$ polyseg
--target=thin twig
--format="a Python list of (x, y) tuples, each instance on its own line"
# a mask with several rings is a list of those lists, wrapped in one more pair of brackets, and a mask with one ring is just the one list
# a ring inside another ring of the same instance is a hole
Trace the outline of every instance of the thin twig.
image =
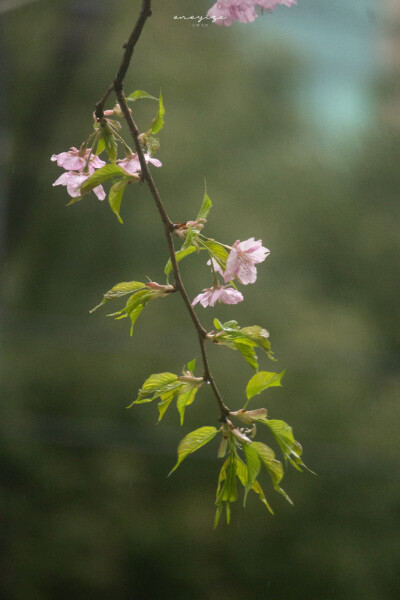
[(140, 162), (142, 175), (148, 186), (162, 220), (167, 241), (175, 282), (175, 287), (182, 297), (197, 332), (200, 346), (204, 371), (203, 377), (210, 384), (219, 407), (221, 421), (225, 421), (229, 411), (222, 398), (210, 370), (205, 344), (208, 334), (201, 324), (192, 306), (182, 280), (175, 250), (173, 238), (174, 223), (170, 220), (145, 159), (144, 152), (139, 139), (140, 134), (127, 103), (123, 88), (124, 78), (129, 67), (133, 52), (147, 18), (152, 15), (151, 0), (143, 0), (140, 14), (128, 41), (124, 45), (125, 51), (118, 71), (113, 83), (96, 105), (95, 113), (98, 120), (104, 119), (104, 105), (113, 89), (134, 142), (136, 151)]

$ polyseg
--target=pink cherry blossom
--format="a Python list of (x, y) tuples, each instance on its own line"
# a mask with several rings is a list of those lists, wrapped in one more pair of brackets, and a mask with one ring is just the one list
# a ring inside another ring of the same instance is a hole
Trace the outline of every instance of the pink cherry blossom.
[(243, 22), (244, 23), (252, 22), (259, 16), (255, 9), (258, 5), (262, 9), (271, 11), (279, 4), (284, 5), (289, 7), (293, 5), (297, 4), (296, 0), (220, 0), (211, 7), (207, 13), (207, 16), (218, 18), (214, 22), (218, 25), (230, 26), (235, 21)]
[[(128, 174), (133, 175), (137, 175), (141, 172), (141, 167), (138, 155), (134, 154), (126, 157), (125, 159), (120, 159), (116, 161)], [(145, 159), (146, 163), (150, 163), (157, 167), (161, 167), (162, 163), (157, 159), (153, 158), (148, 154), (144, 154)]]
[[(53, 186), (62, 185), (66, 186), (68, 194), (73, 198), (76, 198), (81, 196), (80, 186), (89, 178), (90, 173), (80, 173), (72, 171), (65, 171), (53, 184)], [(92, 189), (94, 193), (95, 193), (99, 200), (104, 200), (106, 196), (104, 188), (100, 185)]]
[(234, 21), (238, 21), (246, 23), (254, 21), (257, 17), (257, 15), (254, 9), (254, 2), (249, 0), (238, 0), (234, 1), (230, 0), (219, 0), (216, 4), (211, 7), (207, 13), (207, 16), (219, 18), (215, 22), (216, 24), (221, 25), (230, 26)]
[(242, 242), (238, 240), (234, 243), (231, 251), (228, 257), (224, 277), (225, 283), (235, 278), (245, 285), (256, 282), (257, 274), (255, 264), (263, 262), (270, 253), (268, 249), (262, 246), (262, 240), (255, 241), (254, 237)]
[(220, 287), (216, 287), (208, 288), (204, 290), (193, 299), (192, 306), (193, 306), (199, 302), (204, 308), (208, 306), (213, 307), (216, 302), (227, 304), (236, 304), (243, 301), (243, 296), (240, 292), (229, 286), (224, 286)]
[[(90, 153), (90, 149), (87, 149), (83, 152), (72, 146), (68, 152), (63, 152), (59, 154), (53, 154), (50, 161), (57, 161), (57, 165), (68, 171), (81, 171), (85, 168), (88, 157)], [(90, 173), (93, 173), (95, 169), (99, 168), (107, 164), (95, 155), (91, 155), (88, 166)]]

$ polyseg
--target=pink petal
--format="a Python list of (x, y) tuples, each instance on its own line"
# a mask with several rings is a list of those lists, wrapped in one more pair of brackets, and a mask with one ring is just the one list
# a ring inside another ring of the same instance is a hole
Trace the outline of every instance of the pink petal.
[(102, 201), (106, 198), (106, 194), (102, 185), (100, 185), (94, 188), (93, 187), (93, 191), (99, 200)]

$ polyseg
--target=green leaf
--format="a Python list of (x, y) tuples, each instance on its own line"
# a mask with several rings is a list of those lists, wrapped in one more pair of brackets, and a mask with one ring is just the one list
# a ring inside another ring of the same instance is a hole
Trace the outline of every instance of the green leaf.
[(201, 242), (206, 248), (208, 250), (211, 257), (214, 258), (223, 271), (226, 269), (226, 262), (229, 255), (225, 247), (217, 242), (213, 240), (206, 238), (202, 238)]
[(301, 466), (307, 468), (301, 459), (302, 449), (301, 445), (294, 438), (292, 428), (285, 422), (281, 420), (274, 420), (266, 419), (263, 423), (269, 427), (279, 445), (285, 460), (288, 460), (297, 470), (302, 471)]
[(226, 470), (226, 476), (225, 483), (222, 490), (220, 500), (228, 503), (236, 501), (237, 497), (236, 474), (236, 458), (235, 454), (231, 452), (228, 462)]
[(146, 392), (147, 393), (160, 392), (168, 385), (178, 380), (178, 375), (168, 372), (163, 372), (161, 373), (153, 374), (148, 377), (144, 383), (140, 391), (142, 393)]
[(159, 106), (158, 113), (154, 121), (150, 130), (151, 133), (155, 134), (159, 132), (163, 127), (164, 123), (165, 109), (163, 105), (163, 100), (162, 95), (160, 92), (159, 101)]
[(146, 288), (145, 284), (141, 282), (132, 281), (130, 282), (122, 282), (117, 284), (106, 293), (103, 298), (102, 302), (89, 311), (92, 313), (112, 299), (120, 297), (131, 293), (138, 290), (142, 290)]
[(279, 485), (284, 475), (283, 465), (280, 461), (276, 460), (275, 455), (272, 449), (266, 445), (260, 442), (252, 442), (252, 447), (256, 452), (270, 475), (273, 485), (275, 490), (283, 496), (289, 503), (294, 504), (284, 490)]
[(263, 371), (260, 371), (253, 376), (249, 381), (246, 388), (246, 393), (247, 399), (250, 399), (256, 395), (260, 394), (264, 390), (270, 387), (281, 386), (281, 379), (285, 371), (283, 371), (280, 373), (275, 373)]
[[(238, 457), (237, 460), (237, 476), (244, 488), (246, 487), (248, 480), (248, 471), (247, 467), (243, 461)], [(271, 514), (275, 514), (267, 501), (262, 489), (259, 483), (255, 481), (251, 489), (255, 492)]]
[(214, 525), (214, 529), (216, 529), (219, 523), (219, 520), (223, 510), (223, 506), (222, 501), (221, 503), (217, 505), (216, 516), (215, 514)]
[(106, 147), (106, 145), (103, 137), (99, 137), (101, 138), (98, 140), (96, 152), (96, 156), (100, 155), (105, 149)]
[[(196, 247), (192, 245), (191, 246), (184, 248), (181, 249), (176, 252), (176, 256), (177, 262), (180, 262), (182, 259), (196, 251)], [(172, 270), (172, 266), (171, 259), (168, 259), (168, 261), (164, 269), (164, 273), (168, 276)]]
[(271, 360), (275, 360), (271, 351), (271, 346), (269, 340), (269, 332), (265, 329), (256, 325), (254, 326), (243, 327), (241, 330), (243, 334), (249, 339), (256, 343), (268, 356)]
[(159, 397), (161, 398), (161, 402), (165, 399), (164, 395), (181, 387), (182, 383), (178, 380), (178, 376), (172, 373), (164, 372), (163, 373), (153, 374), (145, 381), (142, 387), (139, 391), (137, 399), (130, 405), (150, 402)]
[(214, 318), (213, 322), (214, 326), (217, 330), (222, 330), (222, 324), (220, 322), (217, 318)]
[(239, 329), (238, 322), (234, 320), (232, 320), (225, 322), (223, 325), (223, 329), (226, 331), (237, 332)]
[(253, 487), (255, 483), (259, 473), (261, 467), (261, 463), (258, 454), (254, 448), (253, 449), (253, 444), (243, 444), (243, 451), (246, 459), (247, 469), (248, 474), (247, 481), (245, 488), (245, 492), (243, 505), (245, 506), (246, 501), (248, 493)]
[(80, 188), (82, 193), (86, 193), (90, 191), (94, 188), (103, 183), (109, 180), (117, 177), (120, 179), (127, 176), (126, 172), (120, 167), (116, 165), (112, 164), (108, 164), (98, 169), (84, 182)]
[(123, 310), (128, 315), (140, 305), (145, 306), (149, 300), (153, 298), (155, 294), (154, 290), (150, 290), (146, 288), (142, 290), (139, 290), (132, 295), (127, 301), (126, 305)]
[(194, 357), (187, 365), (187, 370), (193, 375), (194, 373), (196, 361), (196, 360)]
[(188, 455), (194, 452), (213, 439), (218, 432), (217, 428), (210, 426), (205, 426), (191, 432), (182, 439), (178, 446), (178, 459), (176, 464), (168, 475), (171, 475)]
[(258, 362), (256, 353), (253, 347), (248, 344), (247, 340), (243, 340), (235, 339), (233, 342), (236, 348), (242, 355), (246, 361), (254, 370), (258, 371)]
[(112, 210), (116, 215), (118, 219), (121, 224), (123, 223), (122, 219), (120, 216), (120, 208), (123, 195), (127, 185), (130, 179), (123, 179), (118, 181), (112, 185), (110, 189), (108, 198), (110, 206)]
[(212, 206), (212, 202), (208, 195), (206, 191), (205, 191), (202, 204), (199, 212), (196, 218), (196, 220), (202, 219), (206, 219), (210, 210)]
[(136, 90), (128, 96), (127, 96), (126, 100), (129, 101), (133, 102), (140, 99), (152, 99), (157, 101), (159, 99), (155, 97), (142, 90)]
[(216, 500), (217, 509), (214, 522), (214, 530), (218, 526), (219, 520), (222, 513), (223, 507), (223, 503), (221, 497), (221, 490), (222, 486), (226, 479), (226, 471), (231, 459), (230, 455), (225, 461), (221, 467), (217, 483)]
[(78, 196), (80, 197), (75, 197), (70, 200), (66, 205), (67, 207), (72, 205), (76, 203), (77, 202), (81, 201), (83, 198), (83, 196)]
[(105, 144), (105, 148), (109, 159), (111, 163), (115, 163), (118, 155), (118, 148), (116, 140), (113, 132), (108, 125), (106, 125), (101, 127), (102, 134)]
[(174, 390), (172, 390), (160, 396), (161, 400), (158, 404), (159, 414), (159, 419), (157, 420), (161, 421), (162, 418), (171, 403), (173, 399), (175, 394)]
[(213, 341), (218, 344), (226, 345), (232, 349), (238, 349), (252, 368), (258, 371), (258, 362), (254, 347), (261, 347), (268, 355), (273, 360), (268, 339), (269, 334), (266, 330), (258, 326), (253, 326), (240, 328), (235, 320), (222, 324), (218, 321), (214, 321), (214, 326), (220, 331), (214, 336)]
[(133, 333), (133, 329), (134, 325), (140, 314), (144, 308), (144, 304), (138, 304), (134, 309), (129, 312), (129, 317), (131, 321), (131, 325), (130, 334), (132, 337)]
[(177, 408), (180, 415), (180, 423), (182, 427), (184, 420), (184, 415), (186, 406), (188, 406), (193, 403), (196, 394), (200, 386), (195, 385), (195, 386), (189, 384), (182, 387), (179, 393), (177, 400)]

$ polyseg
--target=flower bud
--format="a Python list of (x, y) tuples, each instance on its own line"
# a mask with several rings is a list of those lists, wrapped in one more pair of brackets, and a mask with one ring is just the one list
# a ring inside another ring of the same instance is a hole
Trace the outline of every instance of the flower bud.
[(188, 371), (186, 371), (185, 375), (181, 376), (178, 377), (178, 380), (184, 382), (191, 383), (196, 385), (200, 385), (204, 382), (204, 378), (202, 377), (195, 377)]
[(250, 425), (257, 421), (262, 420), (266, 418), (268, 413), (266, 408), (257, 409), (248, 411), (244, 408), (234, 412), (230, 412), (230, 415), (236, 417), (245, 424)]
[(202, 218), (194, 221), (187, 221), (183, 223), (178, 223), (175, 227), (174, 232), (177, 236), (181, 238), (185, 238), (190, 228), (193, 232), (198, 233), (204, 228), (204, 223), (206, 223), (206, 219)]
[(165, 285), (159, 284), (156, 282), (149, 282), (144, 285), (150, 289), (160, 293), (159, 295), (166, 295), (175, 291), (175, 287), (172, 285)]

